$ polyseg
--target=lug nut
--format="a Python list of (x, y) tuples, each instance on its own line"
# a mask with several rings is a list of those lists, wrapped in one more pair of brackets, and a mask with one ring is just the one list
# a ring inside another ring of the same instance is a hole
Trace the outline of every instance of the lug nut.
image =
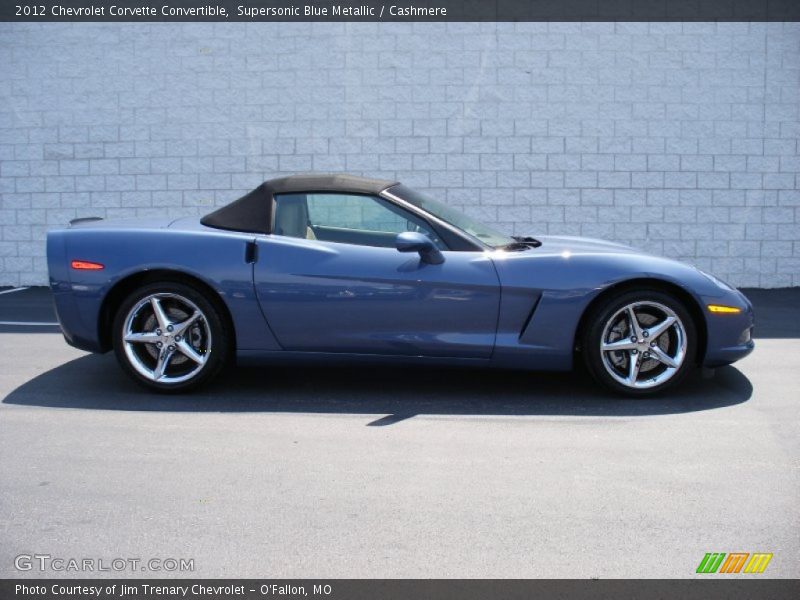
[(159, 341), (159, 342), (156, 343), (156, 345), (158, 348), (162, 348), (163, 347), (163, 343)]
[(161, 336), (162, 334), (162, 330), (160, 329), (156, 329), (156, 335)]
[(654, 342), (650, 342), (650, 347), (655, 347), (656, 345), (656, 343)]
[(631, 339), (631, 342), (635, 343), (637, 342), (637, 338), (635, 336), (631, 336), (630, 341)]
[(643, 337), (645, 338), (649, 337), (649, 333), (648, 331), (644, 331), (643, 333)]
[(174, 338), (176, 342), (180, 342), (181, 341), (181, 337), (180, 335), (176, 335), (175, 338)]
[(173, 330), (173, 326), (168, 324), (167, 329), (168, 332), (172, 332)]
[(648, 352), (644, 352), (643, 357), (643, 358), (648, 359), (650, 357), (650, 353)]
[(631, 353), (632, 355), (636, 355), (638, 354), (638, 350), (637, 349), (633, 349), (632, 351), (631, 349)]

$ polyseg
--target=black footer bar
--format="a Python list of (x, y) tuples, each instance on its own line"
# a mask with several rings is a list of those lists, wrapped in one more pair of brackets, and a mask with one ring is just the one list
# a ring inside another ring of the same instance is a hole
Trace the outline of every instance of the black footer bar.
[(679, 598), (691, 600), (730, 599), (756, 599), (760, 600), (800, 598), (800, 580), (785, 580), (710, 576), (701, 580), (488, 580), (338, 579), (122, 579), (0, 579), (0, 597), (4, 600), (163, 600), (263, 600), (272, 598), (286, 600), (464, 600), (569, 599), (626, 598), (657, 599)]

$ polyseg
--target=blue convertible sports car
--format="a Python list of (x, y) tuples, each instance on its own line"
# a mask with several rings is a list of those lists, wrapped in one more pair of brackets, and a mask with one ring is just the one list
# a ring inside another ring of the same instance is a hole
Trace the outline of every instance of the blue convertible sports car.
[(124, 370), (142, 384), (159, 391), (183, 391), (211, 380), (229, 361), (274, 363), (284, 360), (336, 360), (468, 365), (535, 370), (569, 370), (580, 360), (599, 382), (618, 392), (639, 396), (660, 391), (680, 381), (692, 367), (726, 365), (752, 352), (752, 305), (739, 291), (694, 267), (615, 243), (571, 237), (509, 237), (399, 183), (339, 175), (307, 175), (270, 180), (234, 202), (201, 218), (106, 221), (97, 218), (75, 219), (68, 228), (49, 232), (47, 246), (50, 281), (63, 334), (69, 344), (95, 353), (113, 349)]

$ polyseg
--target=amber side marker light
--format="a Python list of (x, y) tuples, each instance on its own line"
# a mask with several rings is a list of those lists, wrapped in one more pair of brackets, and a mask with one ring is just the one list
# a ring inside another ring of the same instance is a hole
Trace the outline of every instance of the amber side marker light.
[(71, 261), (71, 268), (78, 270), (100, 270), (104, 269), (104, 265), (102, 264), (88, 261), (75, 260)]
[(723, 313), (734, 314), (742, 312), (742, 309), (735, 307), (726, 306), (722, 305), (717, 305), (711, 304), (707, 306), (707, 307), (710, 312), (715, 313)]

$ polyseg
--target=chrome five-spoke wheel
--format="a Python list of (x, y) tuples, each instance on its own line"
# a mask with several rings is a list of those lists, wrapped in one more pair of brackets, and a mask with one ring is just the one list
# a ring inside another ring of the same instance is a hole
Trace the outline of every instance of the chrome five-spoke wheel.
[(115, 354), (124, 371), (138, 382), (153, 390), (166, 393), (182, 392), (199, 386), (213, 379), (226, 365), (234, 347), (230, 319), (223, 302), (214, 291), (183, 281), (155, 281), (131, 290), (115, 310), (112, 329)]
[(686, 306), (672, 295), (658, 289), (622, 292), (619, 296), (606, 298), (593, 308), (588, 326), (582, 338), (582, 350), (587, 367), (596, 379), (613, 390), (634, 396), (641, 396), (658, 392), (681, 380), (694, 364), (697, 346), (697, 336), (695, 322)]
[(655, 387), (668, 381), (682, 365), (686, 355), (687, 337), (683, 322), (671, 308), (655, 302), (644, 301), (630, 303), (617, 311), (605, 324), (601, 342), (603, 364), (609, 375), (623, 385), (638, 389)]
[(131, 367), (146, 380), (162, 384), (177, 384), (191, 380), (203, 369), (212, 350), (213, 337), (208, 319), (202, 310), (191, 300), (177, 293), (160, 292), (146, 295), (131, 307), (124, 319), (122, 335), (123, 349)]

